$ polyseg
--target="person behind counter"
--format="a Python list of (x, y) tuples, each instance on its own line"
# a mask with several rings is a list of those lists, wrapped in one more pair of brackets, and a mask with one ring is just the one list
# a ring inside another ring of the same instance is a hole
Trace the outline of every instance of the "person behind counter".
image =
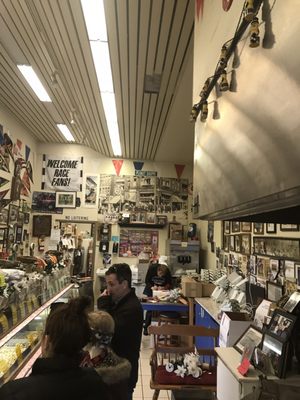
[(133, 392), (138, 378), (138, 364), (141, 340), (143, 321), (143, 311), (140, 302), (135, 293), (135, 289), (131, 287), (132, 273), (128, 264), (122, 263), (112, 265), (107, 271), (105, 275), (107, 288), (100, 296), (97, 301), (98, 309), (106, 311), (113, 317), (115, 324), (115, 332), (111, 342), (111, 347), (118, 356), (125, 358), (130, 362), (132, 367), (128, 385), (128, 400), (132, 399)]
[(71, 300), (68, 304), (62, 304), (50, 313), (46, 321), (45, 331), (42, 340), (42, 358), (38, 358), (33, 365), (31, 375), (28, 377), (11, 381), (3, 385), (0, 389), (0, 399), (11, 400), (54, 400), (63, 400), (67, 399), (78, 400), (108, 400), (110, 399), (107, 387), (94, 369), (88, 368), (81, 368), (80, 364), (82, 357), (82, 348), (89, 342), (91, 331), (89, 325), (86, 311), (90, 303), (89, 297), (82, 297)]
[[(153, 290), (167, 290), (171, 288), (172, 284), (172, 279), (170, 271), (166, 263), (164, 262), (160, 262), (162, 263), (150, 264), (146, 276), (145, 281), (146, 285), (143, 293), (149, 297), (152, 297), (153, 293)], [(151, 324), (152, 316), (152, 311), (147, 311), (146, 313), (143, 331), (144, 335), (148, 335), (148, 328)]]

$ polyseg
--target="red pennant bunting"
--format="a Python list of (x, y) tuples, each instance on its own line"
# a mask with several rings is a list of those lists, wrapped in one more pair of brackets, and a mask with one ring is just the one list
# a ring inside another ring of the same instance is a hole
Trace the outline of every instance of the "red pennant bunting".
[(123, 160), (112, 160), (112, 161), (114, 165), (117, 176), (119, 176), (123, 163)]
[(185, 165), (183, 165), (175, 164), (176, 174), (177, 172), (177, 177), (179, 180), (185, 167)]

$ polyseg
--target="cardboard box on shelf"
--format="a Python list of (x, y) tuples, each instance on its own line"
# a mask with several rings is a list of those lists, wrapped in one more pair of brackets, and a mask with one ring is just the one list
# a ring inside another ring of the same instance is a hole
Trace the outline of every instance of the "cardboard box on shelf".
[(209, 297), (214, 289), (215, 287), (214, 285), (209, 283), (198, 281), (189, 276), (182, 276), (181, 280), (182, 292), (184, 296), (189, 297)]
[(221, 347), (232, 347), (241, 336), (246, 330), (251, 323), (252, 322), (249, 317), (246, 313), (236, 312), (223, 312), (222, 317), (220, 322), (219, 345)]

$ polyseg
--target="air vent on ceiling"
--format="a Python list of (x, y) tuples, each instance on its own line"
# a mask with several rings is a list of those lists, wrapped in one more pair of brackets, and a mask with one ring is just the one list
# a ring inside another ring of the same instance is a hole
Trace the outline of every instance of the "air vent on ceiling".
[(154, 75), (145, 75), (144, 89), (145, 93), (159, 93), (161, 81), (161, 75), (157, 74), (152, 74)]

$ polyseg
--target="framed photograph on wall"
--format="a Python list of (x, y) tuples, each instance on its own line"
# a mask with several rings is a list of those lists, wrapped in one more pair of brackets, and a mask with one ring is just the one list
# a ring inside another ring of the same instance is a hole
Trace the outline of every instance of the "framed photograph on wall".
[(251, 251), (251, 234), (241, 234), (240, 237), (241, 248), (240, 249), (242, 254), (250, 255)]
[(229, 241), (229, 250), (231, 251), (235, 251), (235, 235), (230, 235), (229, 238), (230, 238)]
[(84, 177), (84, 195), (83, 200), (84, 198), (83, 205), (85, 207), (89, 207), (93, 208), (97, 207), (98, 203), (99, 189), (99, 182), (100, 178), (99, 174), (85, 174)]
[(228, 252), (229, 251), (230, 237), (229, 235), (223, 235), (223, 248), (225, 252)]
[(235, 252), (238, 252), (238, 254), (241, 250), (241, 246), (240, 235), (234, 235), (234, 242)]
[(11, 225), (15, 225), (13, 224), (17, 223), (18, 217), (19, 207), (17, 205), (11, 204), (9, 205), (8, 220), (8, 224)]
[(287, 312), (280, 309), (275, 309), (272, 316), (270, 323), (267, 328), (267, 332), (282, 341), (287, 341), (291, 335), (295, 321), (296, 321), (297, 317)]
[(8, 221), (8, 209), (2, 209), (0, 213), (0, 225), (7, 225)]
[(236, 233), (240, 232), (240, 222), (236, 221), (232, 221), (231, 224), (231, 229), (232, 233)]
[(229, 234), (231, 233), (230, 226), (230, 221), (223, 221), (223, 231), (225, 234)]
[(67, 208), (76, 208), (76, 192), (56, 192), (56, 200), (55, 205), (56, 207)]
[(234, 345), (234, 347), (238, 352), (242, 354), (244, 350), (245, 346), (249, 346), (250, 342), (254, 344), (254, 347), (258, 347), (262, 341), (263, 337), (263, 335), (262, 331), (255, 326), (254, 325), (250, 325), (247, 329), (237, 341)]
[(241, 231), (244, 232), (250, 232), (248, 233), (252, 232), (252, 223), (250, 222), (241, 222)]
[(280, 230), (283, 231), (298, 231), (299, 229), (299, 225), (297, 224), (280, 224)]
[(285, 260), (284, 263), (284, 274), (286, 279), (290, 279), (294, 280), (295, 278), (295, 264), (294, 262), (289, 260)]
[(254, 253), (260, 255), (271, 256), (281, 258), (286, 258), (292, 260), (300, 260), (300, 240), (297, 238), (284, 238), (276, 237), (256, 236), (258, 237), (253, 237), (253, 241)]
[(277, 225), (274, 223), (266, 223), (266, 233), (271, 234), (276, 234), (277, 230)]
[(262, 223), (254, 222), (253, 225), (253, 233), (256, 234), (264, 234), (264, 224)]

